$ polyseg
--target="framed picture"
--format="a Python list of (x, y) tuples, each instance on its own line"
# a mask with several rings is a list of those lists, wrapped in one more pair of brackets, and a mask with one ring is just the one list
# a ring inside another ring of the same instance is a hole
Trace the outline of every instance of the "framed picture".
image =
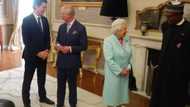
[(63, 4), (67, 4), (71, 5), (75, 7), (100, 7), (102, 3), (102, 0), (61, 0)]
[(76, 16), (77, 20), (78, 20), (84, 24), (88, 25), (89, 26), (96, 26), (100, 27), (101, 25), (101, 27), (110, 28), (110, 26), (112, 22), (109, 17), (100, 16), (99, 13), (101, 8), (100, 7), (102, 3), (103, 0), (55, 0), (55, 4), (54, 2), (56, 8), (55, 9), (55, 14), (54, 12), (55, 17), (55, 21), (59, 23), (62, 19), (61, 20), (60, 9), (61, 7), (66, 4), (71, 5), (75, 8), (76, 14)]
[[(135, 29), (140, 29), (143, 24), (145, 24), (147, 28), (147, 29), (154, 30), (159, 30), (162, 23), (166, 21), (166, 16), (164, 14), (164, 9), (166, 5), (169, 1), (167, 1), (165, 2), (160, 4), (156, 7), (149, 7), (145, 8), (142, 10), (137, 10), (136, 13), (136, 25)], [(190, 5), (190, 1), (188, 0), (181, 0), (182, 3), (184, 3), (184, 16), (189, 22), (190, 20), (190, 11), (189, 13), (190, 9), (189, 7)]]
[(159, 5), (156, 7), (149, 7), (145, 8), (142, 10), (141, 11), (137, 10), (136, 13), (136, 27), (134, 28), (139, 29), (140, 29), (142, 25), (146, 25), (147, 29), (158, 30), (160, 26), (162, 16), (162, 12), (166, 3), (167, 2), (163, 3)]

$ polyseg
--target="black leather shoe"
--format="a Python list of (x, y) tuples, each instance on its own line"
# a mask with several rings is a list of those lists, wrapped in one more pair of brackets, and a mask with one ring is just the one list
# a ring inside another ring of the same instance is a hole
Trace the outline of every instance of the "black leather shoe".
[(56, 107), (64, 107), (66, 106), (56, 105)]
[(48, 98), (44, 98), (46, 99), (40, 99), (40, 103), (44, 103), (52, 105), (56, 104), (53, 102), (53, 101)]
[(76, 107), (76, 105), (70, 105), (70, 107)]
[(24, 107), (31, 107), (31, 105), (29, 104), (24, 104)]

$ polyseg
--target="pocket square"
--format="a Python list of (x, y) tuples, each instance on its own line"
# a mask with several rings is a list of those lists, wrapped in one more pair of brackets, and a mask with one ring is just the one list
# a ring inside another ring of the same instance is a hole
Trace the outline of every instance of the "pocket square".
[(74, 35), (78, 33), (78, 32), (76, 30), (71, 33)]

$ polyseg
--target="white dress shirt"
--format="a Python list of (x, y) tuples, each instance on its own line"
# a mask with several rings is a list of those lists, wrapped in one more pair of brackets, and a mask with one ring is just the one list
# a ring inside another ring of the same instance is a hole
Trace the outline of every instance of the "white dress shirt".
[(71, 22), (67, 23), (67, 31), (68, 33), (73, 24), (75, 20), (74, 18)]

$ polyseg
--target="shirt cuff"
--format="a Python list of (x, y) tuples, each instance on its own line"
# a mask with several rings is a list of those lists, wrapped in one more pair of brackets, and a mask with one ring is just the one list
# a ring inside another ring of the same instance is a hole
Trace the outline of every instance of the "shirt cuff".
[(70, 53), (72, 53), (72, 47), (71, 46), (69, 47)]
[(55, 45), (60, 46), (62, 46), (58, 43)]

